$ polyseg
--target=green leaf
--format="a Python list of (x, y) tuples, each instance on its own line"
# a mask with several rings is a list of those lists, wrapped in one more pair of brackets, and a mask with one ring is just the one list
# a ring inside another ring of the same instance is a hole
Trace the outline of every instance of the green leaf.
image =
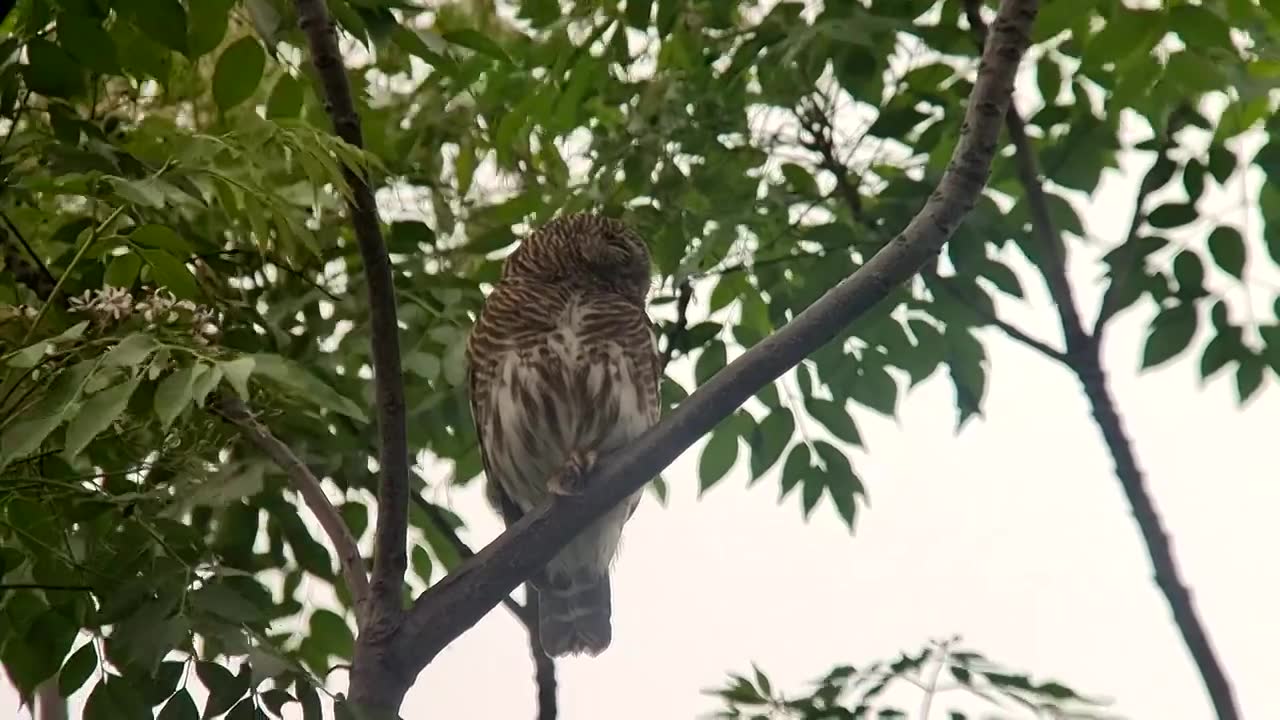
[(266, 115), (268, 119), (287, 118), (293, 118), (300, 115), (304, 99), (304, 92), (303, 85), (294, 77), (286, 73), (279, 78), (273, 87), (267, 103)]
[(203, 716), (207, 718), (215, 717), (228, 711), (243, 697), (248, 689), (248, 673), (242, 673), (239, 677), (232, 674), (227, 668), (212, 662), (202, 661), (196, 663), (196, 674), (209, 692), (208, 698)]
[(860, 366), (858, 375), (851, 385), (851, 395), (855, 401), (871, 409), (891, 417), (895, 414), (897, 398), (897, 382), (882, 365), (868, 363), (864, 361)]
[(150, 249), (167, 251), (177, 257), (185, 258), (194, 253), (194, 247), (171, 228), (160, 224), (147, 224), (138, 228), (132, 233), (128, 235), (128, 240), (135, 245)]
[(234, 706), (226, 716), (226, 720), (254, 720), (255, 716), (256, 708), (253, 698), (249, 697), (245, 697)]
[(803, 517), (807, 520), (821, 497), (825, 488), (825, 476), (811, 469), (804, 476), (802, 484), (802, 507)]
[(241, 594), (225, 584), (212, 583), (204, 586), (189, 595), (190, 606), (195, 609), (218, 616), (234, 623), (257, 623), (263, 619), (263, 611), (256, 605)]
[(198, 709), (186, 688), (177, 691), (173, 696), (168, 699), (160, 713), (156, 716), (156, 720), (199, 720), (200, 716)]
[(186, 12), (179, 0), (128, 0), (126, 4), (131, 7), (132, 22), (150, 39), (160, 45), (183, 54), (188, 52), (188, 25)]
[(695, 383), (699, 386), (704, 384), (727, 364), (727, 351), (723, 342), (716, 340), (709, 343), (699, 355), (695, 365)]
[(190, 23), (187, 42), (191, 59), (195, 59), (216, 49), (226, 35), (234, 0), (198, 0), (190, 3)]
[(141, 718), (150, 716), (149, 708), (138, 695), (136, 690), (123, 678), (115, 675), (107, 675), (105, 682), (99, 682), (94, 688), (86, 702), (83, 715), (83, 720), (117, 720), (123, 718)]
[(860, 435), (852, 416), (846, 409), (843, 403), (830, 400), (814, 398), (808, 398), (805, 402), (806, 409), (810, 415), (821, 423), (836, 437), (846, 442), (856, 445), (862, 445)]
[(36, 38), (29, 41), (26, 47), (29, 64), (23, 67), (23, 75), (29, 88), (36, 93), (49, 97), (62, 98), (73, 98), (83, 94), (86, 86), (85, 75), (81, 65), (62, 49), (53, 43), (41, 38)]
[(1242, 357), (1236, 371), (1236, 383), (1239, 401), (1243, 403), (1250, 399), (1260, 387), (1264, 378), (1265, 363), (1256, 355), (1250, 353)]
[(321, 609), (314, 612), (311, 617), (309, 623), (312, 639), (319, 643), (329, 656), (333, 656), (350, 659), (354, 651), (354, 638), (348, 625), (341, 617), (331, 611)]
[(723, 478), (737, 459), (739, 435), (727, 427), (722, 426), (713, 432), (700, 457), (699, 464), (699, 491), (700, 495)]
[(137, 332), (126, 337), (117, 344), (103, 357), (102, 364), (103, 368), (122, 367), (133, 367), (139, 364), (159, 348), (159, 344), (151, 335), (141, 332)]
[(140, 256), (134, 253), (127, 253), (113, 258), (109, 264), (104, 274), (104, 283), (108, 286), (128, 289), (132, 288), (140, 273), (142, 261)]
[(223, 377), (223, 369), (217, 365), (210, 366), (200, 365), (203, 370), (196, 370), (196, 379), (193, 385), (192, 394), (193, 399), (199, 407), (203, 408), (208, 394), (216, 387)]
[(423, 245), (434, 246), (436, 242), (435, 233), (424, 223), (420, 221), (396, 221), (391, 224), (387, 242), (389, 251), (402, 254), (412, 254), (421, 253)]
[(80, 688), (86, 682), (98, 665), (98, 659), (94, 643), (90, 642), (85, 644), (68, 658), (59, 673), (58, 680), (59, 694), (64, 698), (68, 697)]
[(152, 276), (157, 285), (166, 288), (176, 296), (183, 299), (194, 300), (198, 299), (199, 289), (195, 278), (183, 262), (168, 252), (157, 250), (140, 249), (141, 254), (151, 269)]
[(300, 679), (295, 682), (295, 693), (302, 708), (304, 720), (322, 720), (322, 715), (321, 706), (318, 694), (315, 688), (308, 684), (304, 684), (304, 680)]
[(856, 512), (856, 497), (865, 497), (865, 489), (860, 478), (852, 468), (848, 459), (840, 450), (828, 443), (819, 442), (814, 444), (825, 466), (824, 481), (827, 492), (835, 505), (839, 514), (852, 531)]
[(176, 418), (192, 401), (194, 384), (197, 376), (197, 368), (202, 366), (194, 366), (176, 370), (158, 384), (154, 399), (154, 410), (161, 424), (162, 429), (167, 430)]
[(212, 89), (215, 101), (220, 110), (224, 112), (249, 99), (253, 94), (261, 81), (265, 65), (265, 54), (261, 46), (255, 38), (246, 36), (229, 45), (219, 57), (212, 80)]
[(764, 474), (778, 461), (791, 440), (795, 427), (794, 419), (791, 411), (785, 407), (776, 407), (755, 427), (750, 438), (751, 452), (750, 464), (753, 481), (760, 478)]
[(1229, 226), (1220, 226), (1213, 231), (1208, 240), (1209, 251), (1213, 258), (1220, 268), (1238, 279), (1242, 279), (1246, 261), (1246, 246), (1243, 238), (1239, 231)]
[(321, 407), (347, 416), (362, 423), (368, 423), (367, 415), (355, 402), (337, 391), (296, 362), (278, 355), (266, 354), (258, 354), (251, 357), (254, 362), (253, 371), (297, 392), (307, 400)]
[(433, 568), (433, 564), (430, 556), (424, 547), (419, 545), (414, 547), (412, 554), (412, 565), (414, 572), (420, 580), (429, 585), (430, 583)]
[(1154, 227), (1164, 229), (1180, 227), (1194, 222), (1199, 217), (1193, 203), (1168, 203), (1155, 208), (1147, 217), (1147, 221)]
[(70, 463), (99, 434), (108, 428), (125, 410), (130, 398), (140, 383), (140, 377), (134, 377), (129, 381), (109, 387), (89, 397), (69, 423), (66, 433), (65, 447), (63, 457)]
[(1186, 349), (1195, 334), (1197, 323), (1197, 316), (1193, 305), (1185, 304), (1161, 311), (1151, 324), (1145, 343), (1141, 367), (1145, 369), (1155, 367), (1171, 359)]
[(237, 394), (244, 400), (249, 400), (248, 381), (256, 366), (256, 359), (252, 356), (243, 356), (234, 360), (219, 362), (218, 366)]
[(87, 14), (72, 11), (60, 13), (57, 20), (57, 37), (59, 45), (72, 57), (96, 73), (105, 74), (119, 74), (121, 70), (114, 42), (108, 32), (103, 29), (99, 20)]
[(793, 446), (783, 467), (781, 482), (781, 494), (779, 499), (785, 498), (806, 476), (813, 472), (811, 465), (809, 447), (804, 443)]
[(475, 51), (489, 56), (510, 65), (512, 59), (489, 37), (471, 29), (463, 29), (455, 31), (443, 33), (443, 37), (447, 42), (465, 47)]

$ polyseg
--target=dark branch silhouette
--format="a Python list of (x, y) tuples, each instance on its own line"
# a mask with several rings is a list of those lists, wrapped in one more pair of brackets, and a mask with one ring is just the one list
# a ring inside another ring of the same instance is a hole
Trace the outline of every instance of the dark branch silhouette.
[[(1125, 277), (1117, 276), (1105, 294), (1093, 335), (1084, 330), (1066, 272), (1064, 239), (1053, 224), (1034, 152), (1024, 131), (1024, 122), (1011, 105), (1005, 119), (1014, 148), (1018, 177), (1026, 192), (1035, 236), (1045, 247), (1047, 261), (1039, 266), (1058, 313), (1068, 352), (1063, 360), (1080, 382), (1096, 423), (1114, 463), (1116, 473), (1138, 525), (1154, 571), (1154, 580), (1170, 607), (1176, 625), (1198, 669), (1219, 720), (1238, 720), (1239, 714), (1230, 683), (1214, 651), (1174, 559), (1171, 542), (1146, 486), (1145, 476), (1137, 464), (1131, 440), (1126, 433), (1101, 362), (1100, 332), (1118, 309), (1117, 289)], [(1145, 199), (1155, 189), (1150, 172), (1140, 187), (1127, 242), (1133, 242), (1144, 218)], [(988, 40), (979, 0), (966, 0), (966, 15), (980, 43)]]

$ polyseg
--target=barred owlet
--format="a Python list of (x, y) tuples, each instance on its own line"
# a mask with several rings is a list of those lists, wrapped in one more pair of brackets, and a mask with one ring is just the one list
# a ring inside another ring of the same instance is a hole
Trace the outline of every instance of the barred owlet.
[[(619, 221), (592, 214), (576, 214), (555, 219), (525, 239), (504, 264), (500, 280), (487, 299), (468, 341), (470, 398), (487, 479), (486, 494), (508, 525), (553, 495), (579, 492), (583, 478), (598, 458), (619, 449), (659, 420), (659, 357), (644, 305), (651, 278), (649, 251), (640, 236)], [(581, 653), (597, 655), (611, 642), (609, 567), (617, 549), (622, 529), (641, 497), (637, 492), (589, 527), (561, 551), (530, 583), (538, 594), (540, 632), (544, 650), (552, 657)]]

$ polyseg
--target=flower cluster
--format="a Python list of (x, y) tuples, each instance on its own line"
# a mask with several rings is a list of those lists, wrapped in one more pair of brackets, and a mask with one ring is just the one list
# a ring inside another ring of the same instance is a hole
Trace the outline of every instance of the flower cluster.
[(177, 329), (182, 327), (189, 328), (193, 338), (197, 344), (206, 345), (220, 334), (219, 317), (212, 309), (187, 300), (179, 300), (170, 292), (163, 288), (148, 291), (142, 298), (136, 299), (127, 289), (116, 287), (105, 287), (96, 291), (86, 290), (81, 296), (71, 298), (69, 302), (73, 311), (89, 314), (102, 326), (124, 322), (132, 318), (141, 318), (149, 331), (162, 327)]

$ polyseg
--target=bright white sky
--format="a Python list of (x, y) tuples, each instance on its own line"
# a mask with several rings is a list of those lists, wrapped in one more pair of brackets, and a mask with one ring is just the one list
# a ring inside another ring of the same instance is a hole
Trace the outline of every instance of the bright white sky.
[[(851, 537), (825, 500), (807, 524), (800, 517), (798, 493), (779, 506), (777, 481), (768, 477), (747, 491), (745, 469), (740, 466), (701, 500), (696, 499), (697, 446), (667, 470), (672, 499), (664, 510), (649, 495), (628, 526), (614, 574), (614, 642), (604, 656), (559, 662), (561, 720), (691, 718), (718, 706), (699, 691), (720, 684), (728, 671), (748, 671), (753, 660), (769, 673), (775, 687), (798, 690), (837, 663), (865, 664), (955, 633), (970, 647), (1012, 667), (1115, 701), (1111, 711), (1134, 719), (1201, 720), (1213, 716), (1198, 677), (1155, 586), (1140, 538), (1075, 380), (1064, 371), (992, 331), (985, 334), (991, 365), (985, 420), (973, 420), (957, 438), (950, 386), (941, 373), (906, 397), (896, 423), (864, 411), (856, 415), (869, 451), (854, 458), (872, 498)], [(1280, 646), (1280, 568), (1273, 555), (1280, 542), (1280, 489), (1271, 444), (1280, 425), (1280, 394), (1270, 373), (1262, 393), (1243, 409), (1236, 405), (1233, 376), (1224, 372), (1203, 388), (1197, 376), (1198, 353), (1142, 376), (1136, 373), (1144, 332), (1155, 309), (1147, 301), (1112, 323), (1105, 359), (1120, 408), (1175, 548), (1179, 565), (1233, 684), (1245, 718), (1280, 718), (1275, 648)], [(445, 651), (421, 677), (402, 708), (405, 718), (533, 718), (534, 692), (526, 633), (500, 608)], [(1091, 319), (1099, 296), (1097, 255), (1126, 232), (1135, 185), (1149, 159), (1112, 174), (1083, 214), (1098, 247), (1076, 247), (1073, 281)], [(1280, 282), (1258, 239), (1258, 218), (1240, 215), (1242, 188), (1217, 193), (1200, 207), (1206, 216), (1237, 221), (1251, 239), (1250, 298), (1238, 289), (1231, 291), (1233, 312), (1266, 316)], [(1052, 312), (1034, 275), (1019, 272), (1032, 303), (999, 303), (1002, 316), (1057, 344)], [(451, 494), (447, 500), (471, 523), (473, 545), (494, 537), (500, 526), (479, 497), (478, 486)], [(17, 707), (12, 689), (0, 686), (0, 709)], [(948, 710), (946, 696), (933, 704), (935, 720)], [(72, 718), (83, 708), (84, 691), (71, 702)], [(920, 700), (909, 693), (901, 697), (909, 710)], [(1204, 234), (1186, 242), (1203, 248)]]

